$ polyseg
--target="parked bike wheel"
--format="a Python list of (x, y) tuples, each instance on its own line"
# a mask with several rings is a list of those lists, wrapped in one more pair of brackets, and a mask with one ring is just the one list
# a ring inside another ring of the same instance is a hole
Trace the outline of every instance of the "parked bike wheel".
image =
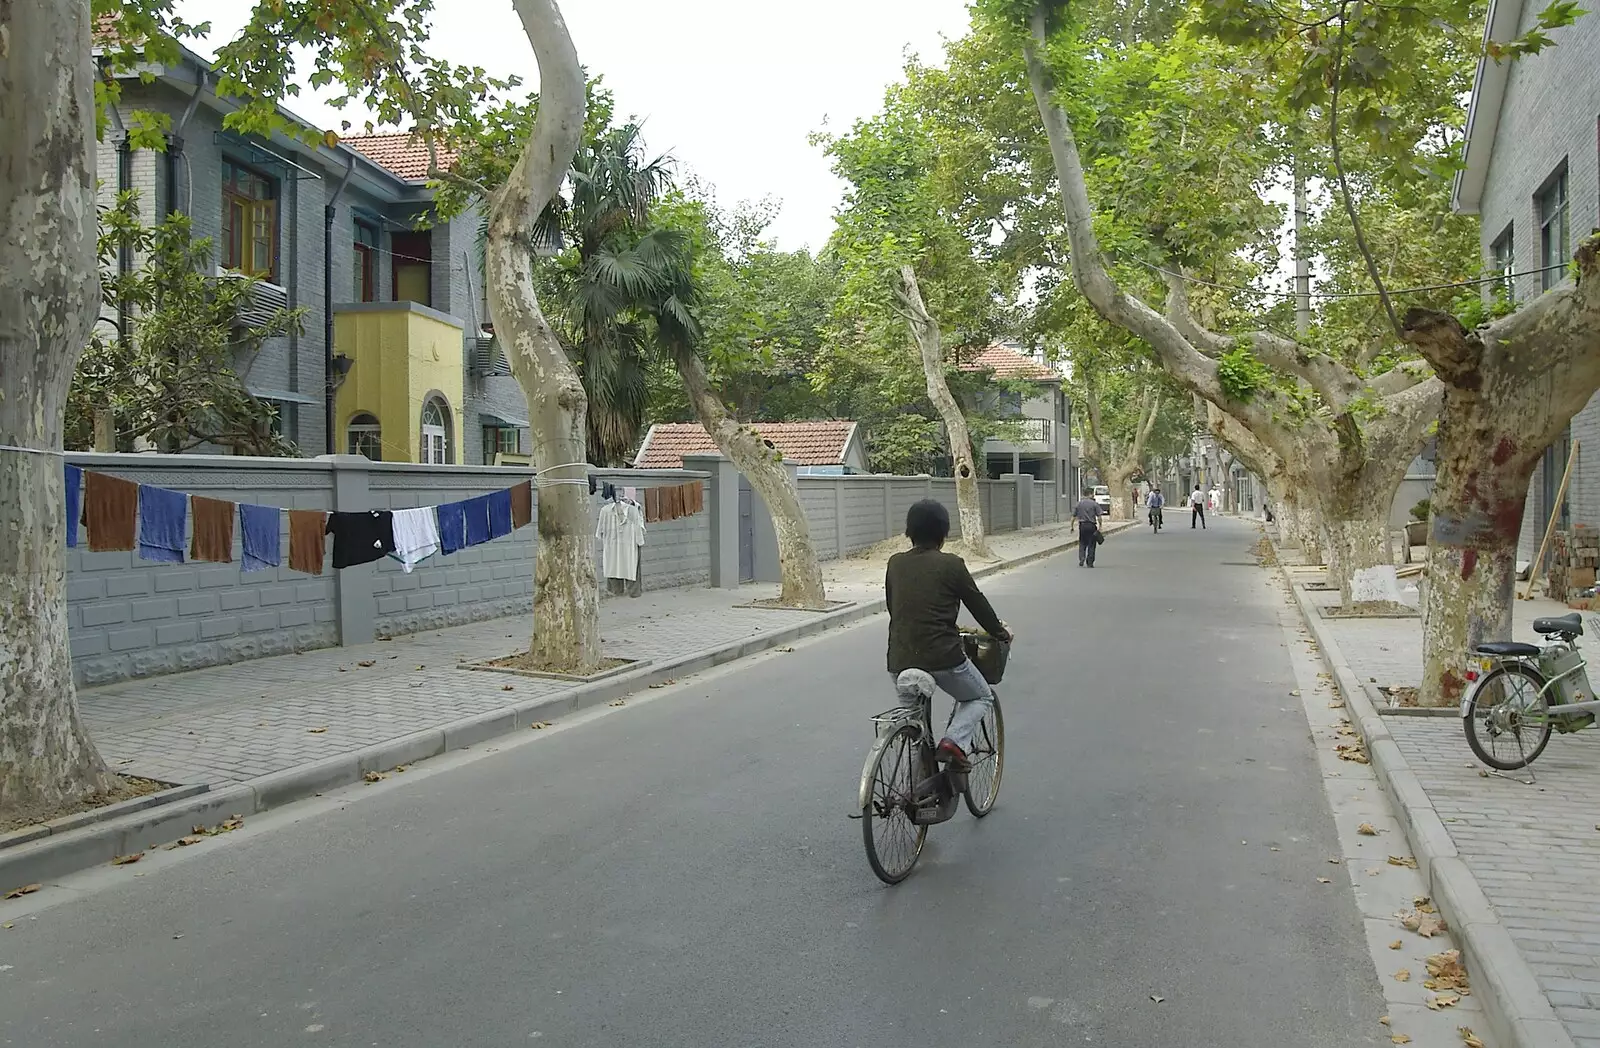
[(903, 725), (888, 738), (873, 761), (869, 797), (862, 813), (863, 836), (868, 860), (875, 875), (886, 883), (894, 884), (904, 879), (916, 864), (926, 839), (927, 827), (913, 824), (911, 820), (916, 783), (924, 776), (920, 732), (915, 726)]
[(1468, 746), (1483, 763), (1498, 770), (1509, 771), (1526, 767), (1541, 755), (1550, 739), (1552, 728), (1548, 705), (1542, 691), (1545, 682), (1536, 672), (1518, 663), (1499, 666), (1486, 676), (1469, 700), (1464, 725)]
[(984, 717), (975, 734), (968, 754), (971, 768), (967, 775), (967, 784), (964, 794), (966, 806), (973, 816), (982, 818), (992, 810), (999, 791), (1003, 771), (1004, 749), (1004, 734), (1003, 717), (997, 695), (991, 709)]

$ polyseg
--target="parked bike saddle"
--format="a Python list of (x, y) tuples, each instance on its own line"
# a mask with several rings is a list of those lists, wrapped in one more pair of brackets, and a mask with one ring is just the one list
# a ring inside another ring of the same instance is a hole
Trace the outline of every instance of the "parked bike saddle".
[(1535, 632), (1541, 634), (1552, 634), (1556, 633), (1577, 636), (1583, 635), (1583, 628), (1580, 615), (1574, 612), (1565, 615), (1552, 617), (1542, 617), (1534, 620), (1532, 627)]
[(1484, 642), (1477, 645), (1474, 649), (1476, 653), (1491, 655), (1516, 657), (1525, 656), (1535, 656), (1541, 653), (1537, 646), (1521, 642), (1507, 641), (1498, 642)]

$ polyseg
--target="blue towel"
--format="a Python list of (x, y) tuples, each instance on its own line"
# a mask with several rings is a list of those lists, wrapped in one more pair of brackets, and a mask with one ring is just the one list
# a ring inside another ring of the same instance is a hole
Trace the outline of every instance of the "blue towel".
[(466, 503), (456, 502), (436, 507), (440, 537), (441, 554), (450, 554), (466, 546), (464, 509)]
[(139, 527), (138, 551), (140, 559), (176, 563), (184, 562), (184, 554), (188, 506), (188, 497), (184, 493), (141, 484), (138, 491)]
[(242, 551), (242, 572), (260, 571), (281, 565), (280, 509), (276, 507), (242, 504), (239, 508)]
[(462, 503), (465, 520), (465, 545), (472, 546), (489, 541), (492, 536), (489, 513), (490, 496), (485, 495), (466, 500)]
[(512, 509), (510, 488), (486, 495), (487, 500), (489, 540), (512, 534)]
[(65, 503), (66, 546), (74, 549), (78, 543), (78, 536), (81, 508), (82, 470), (78, 467), (69, 464), (65, 465)]

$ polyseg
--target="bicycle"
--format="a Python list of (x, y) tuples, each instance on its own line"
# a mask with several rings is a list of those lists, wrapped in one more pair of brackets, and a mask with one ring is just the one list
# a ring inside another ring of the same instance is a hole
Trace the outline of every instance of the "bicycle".
[(1162, 507), (1150, 507), (1148, 515), (1149, 521), (1154, 533), (1159, 533), (1164, 523), (1162, 513)]
[[(968, 753), (968, 770), (938, 765), (934, 750), (940, 738), (931, 731), (934, 687), (930, 674), (910, 669), (897, 677), (896, 686), (903, 699), (914, 701), (915, 705), (902, 705), (873, 716), (877, 736), (864, 764), (858, 795), (867, 858), (874, 874), (887, 884), (897, 884), (912, 872), (925, 844), (928, 827), (953, 819), (959, 797), (976, 819), (992, 812), (1000, 787), (1004, 758), (1004, 727), (998, 692), (976, 731)], [(993, 688), (1003, 674), (1010, 645), (983, 634), (962, 631), (969, 656)]]
[[(1474, 661), (1465, 671), (1465, 679), (1472, 685), (1461, 701), (1461, 715), (1469, 748), (1485, 764), (1502, 772), (1526, 768), (1543, 753), (1554, 729), (1568, 734), (1593, 724), (1600, 705), (1586, 675), (1587, 664), (1576, 643), (1584, 631), (1580, 614), (1573, 614), (1535, 619), (1531, 627), (1541, 638), (1539, 645), (1506, 640), (1480, 643), (1473, 650)], [(1516, 756), (1499, 754), (1499, 742), (1515, 740)]]

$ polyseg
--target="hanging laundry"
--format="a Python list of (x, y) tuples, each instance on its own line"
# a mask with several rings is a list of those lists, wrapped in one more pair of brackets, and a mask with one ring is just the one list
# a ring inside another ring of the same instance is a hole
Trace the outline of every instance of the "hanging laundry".
[(399, 560), (405, 572), (409, 574), (417, 563), (439, 551), (440, 541), (438, 518), (434, 506), (416, 509), (406, 509), (393, 511), (392, 527), (395, 559)]
[(190, 509), (193, 522), (190, 550), (190, 560), (231, 564), (234, 528), (235, 506), (231, 502), (194, 495), (190, 497)]
[(183, 563), (187, 520), (188, 499), (183, 493), (147, 485), (138, 485), (139, 516), (139, 535), (138, 554), (141, 559), (172, 563)]
[(247, 573), (263, 570), (281, 565), (281, 544), (280, 511), (277, 507), (241, 504), (239, 510), (242, 554), (242, 571)]
[(292, 570), (308, 574), (321, 575), (324, 565), (326, 544), (324, 538), (328, 513), (312, 510), (288, 510), (290, 539), (289, 548), (289, 566)]
[(513, 530), (519, 529), (532, 522), (532, 484), (528, 480), (514, 486), (510, 489), (511, 501), (511, 517)]
[(705, 487), (703, 483), (697, 481), (690, 484), (690, 489), (693, 505), (693, 512), (697, 514), (704, 511), (705, 507), (704, 503)]
[(664, 518), (669, 521), (678, 519), (682, 516), (681, 507), (681, 487), (674, 486), (664, 489), (663, 494), (665, 504)]
[(661, 520), (660, 501), (660, 489), (656, 487), (647, 487), (644, 492), (644, 505), (645, 519), (647, 523), (655, 523)]
[(489, 519), (489, 496), (485, 495), (466, 500), (462, 503), (465, 522), (465, 545), (470, 547), (489, 541), (491, 534)]
[(645, 541), (645, 522), (637, 506), (623, 502), (609, 502), (601, 507), (596, 534), (601, 543), (602, 571), (606, 578), (637, 582), (640, 556), (639, 552)]
[(83, 472), (81, 468), (66, 463), (65, 468), (65, 526), (67, 547), (74, 548), (78, 545), (78, 534), (81, 509)]
[(448, 555), (467, 546), (465, 528), (465, 502), (455, 502), (436, 507), (441, 554)]
[(129, 551), (135, 548), (137, 522), (138, 485), (133, 482), (94, 472), (88, 472), (85, 477), (84, 490), (84, 509), (90, 551)]
[(638, 496), (638, 489), (635, 487), (624, 487), (622, 494), (623, 498), (637, 505), (639, 501)]
[(513, 529), (513, 509), (511, 489), (504, 489), (486, 496), (488, 500), (489, 538), (493, 539), (509, 535)]
[(588, 481), (588, 490), (590, 495), (594, 495), (598, 489), (598, 480), (593, 474), (589, 474), (587, 479)]
[(396, 550), (392, 511), (369, 510), (354, 512), (336, 511), (329, 515), (325, 531), (333, 536), (332, 565), (336, 570), (373, 562)]
[(616, 492), (614, 486), (609, 483), (602, 484), (602, 498), (608, 501), (614, 500), (616, 496)]

